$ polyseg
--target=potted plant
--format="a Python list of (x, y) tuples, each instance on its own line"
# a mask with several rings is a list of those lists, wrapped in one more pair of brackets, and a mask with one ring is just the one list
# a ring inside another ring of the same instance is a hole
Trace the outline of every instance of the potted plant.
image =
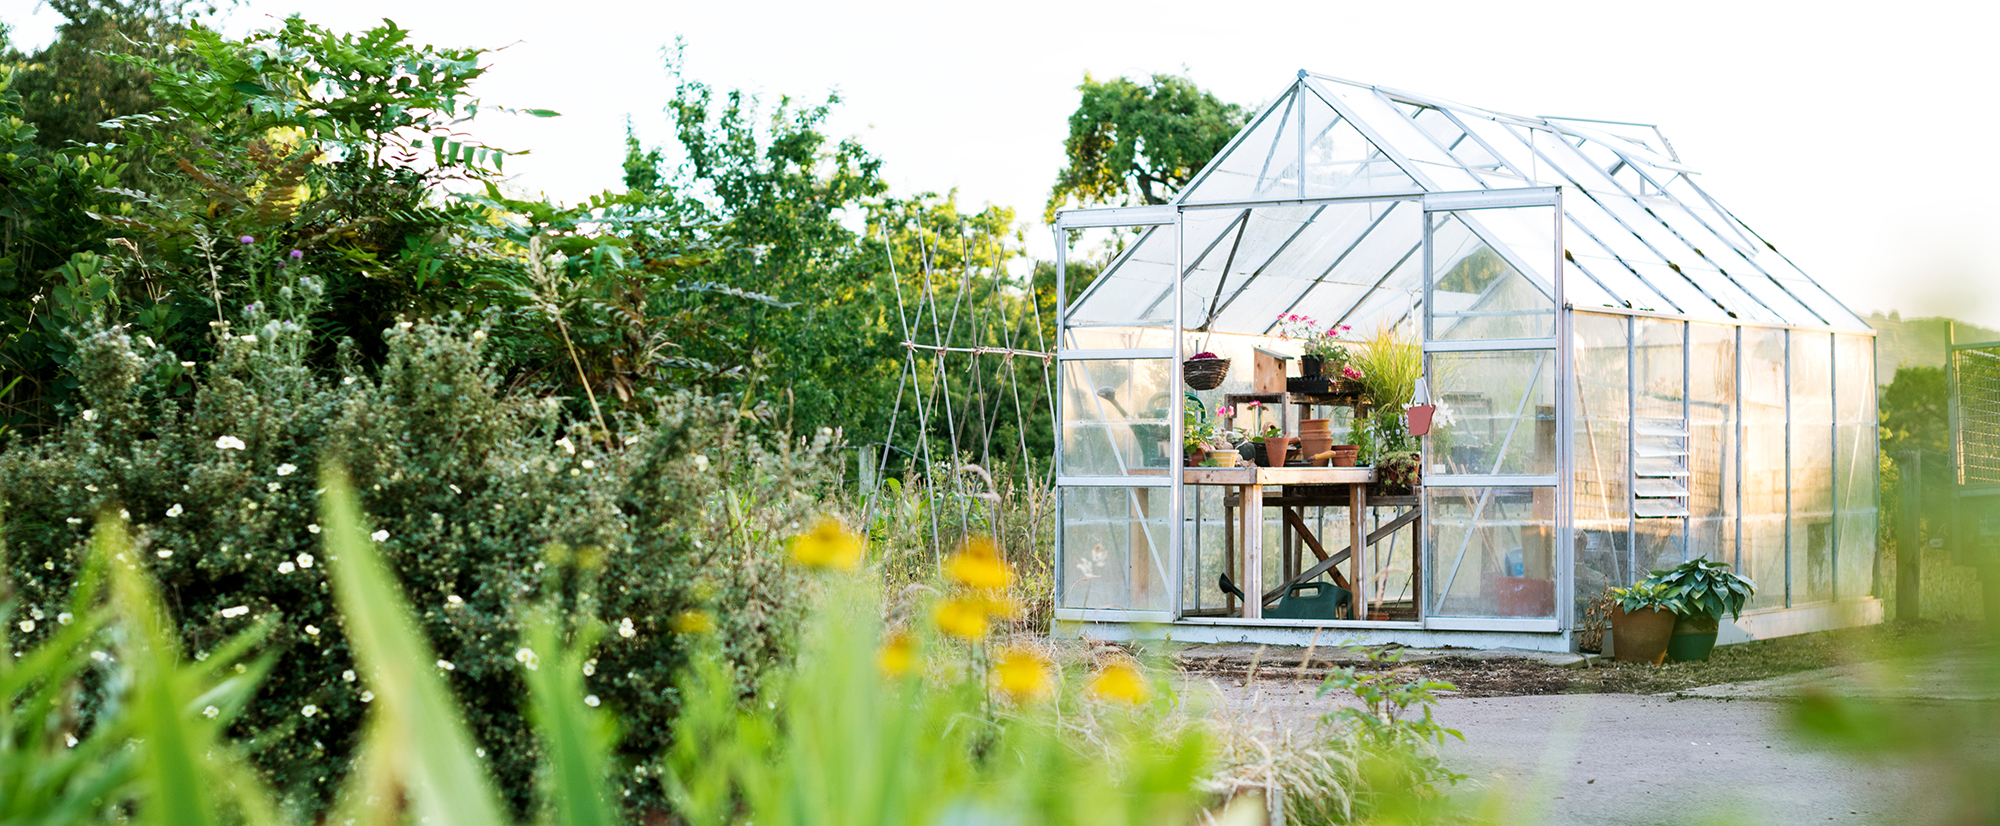
[(1211, 390), (1219, 386), (1227, 375), (1231, 361), (1212, 352), (1204, 350), (1196, 353), (1183, 362), (1183, 376), (1185, 384), (1191, 389), (1200, 391)]
[(1296, 314), (1286, 314), (1278, 317), (1279, 336), (1281, 340), (1299, 341), (1303, 349), (1301, 361), (1301, 376), (1314, 377), (1330, 374), (1337, 375), (1350, 359), (1346, 343), (1339, 339), (1339, 335), (1352, 329), (1347, 325), (1330, 325), (1322, 330), (1312, 318)]
[(1377, 475), (1377, 488), (1382, 495), (1410, 495), (1415, 487), (1421, 484), (1421, 457), (1416, 451), (1399, 451), (1378, 456), (1374, 461)]
[(1658, 664), (1663, 661), (1679, 608), (1677, 595), (1668, 588), (1649, 579), (1640, 581), (1628, 588), (1613, 588), (1610, 592), (1613, 599), (1612, 626), (1613, 650), (1616, 660), (1623, 662), (1643, 662)]
[(1219, 438), (1217, 419), (1207, 417), (1199, 405), (1186, 405), (1184, 411), (1184, 423), (1183, 446), (1187, 465), (1194, 466), (1201, 464), (1205, 458), (1210, 445)]
[(1647, 581), (1666, 589), (1679, 603), (1678, 615), (1667, 649), (1667, 658), (1674, 661), (1704, 661), (1708, 659), (1716, 642), (1720, 621), (1725, 613), (1740, 620), (1740, 612), (1748, 597), (1754, 595), (1756, 587), (1754, 582), (1733, 572), (1728, 564), (1713, 562), (1704, 557), (1697, 557), (1668, 570), (1654, 571)]
[(1282, 467), (1291, 442), (1290, 437), (1283, 435), (1278, 425), (1274, 424), (1265, 427), (1252, 436), (1250, 441), (1257, 446), (1255, 453), (1256, 464), (1268, 467)]

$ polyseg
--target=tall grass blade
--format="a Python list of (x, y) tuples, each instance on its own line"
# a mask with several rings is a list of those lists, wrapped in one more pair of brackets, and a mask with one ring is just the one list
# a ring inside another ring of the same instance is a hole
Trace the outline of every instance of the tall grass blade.
[(602, 629), (593, 622), (579, 629), (575, 643), (565, 648), (560, 640), (557, 614), (546, 609), (536, 612), (527, 626), (528, 676), (531, 720), (541, 741), (550, 772), (549, 791), (556, 824), (563, 826), (616, 826), (619, 816), (612, 808), (606, 785), (609, 746), (614, 737), (609, 716), (588, 708), (582, 668)]
[(186, 719), (185, 698), (191, 698), (180, 672), (178, 646), (172, 627), (150, 583), (133, 560), (123, 522), (103, 518), (93, 536), (93, 553), (111, 572), (113, 598), (122, 619), (127, 643), (120, 650), (133, 672), (131, 712), (132, 733), (144, 742), (145, 755), (140, 767), (145, 790), (139, 810), (143, 822), (187, 826), (220, 823), (203, 768), (210, 754), (201, 747), (209, 738)]
[[(322, 477), (321, 519), (331, 575), (344, 627), (368, 682), (377, 694), (367, 760), (395, 759), (401, 763), (403, 777), (418, 820), (436, 826), (489, 826), (506, 822), (489, 776), (474, 756), (473, 741), (449, 689), (434, 663), (438, 660), (417, 628), (414, 612), (364, 528), (352, 489), (343, 471), (329, 469)], [(372, 753), (379, 750), (397, 752), (393, 757)]]

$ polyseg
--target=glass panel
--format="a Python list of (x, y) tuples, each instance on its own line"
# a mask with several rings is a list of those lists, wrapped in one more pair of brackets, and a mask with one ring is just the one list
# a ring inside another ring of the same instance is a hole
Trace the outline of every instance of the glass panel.
[(1833, 479), (1831, 337), (1828, 333), (1790, 332), (1791, 500), (1790, 539), (1794, 604), (1831, 599), (1833, 592)]
[[(1457, 213), (1432, 214), (1431, 252), (1432, 280), (1430, 292), (1431, 340), (1482, 340), (1548, 337), (1553, 335), (1555, 311), (1550, 295), (1520, 272), (1508, 258), (1495, 249)], [(1546, 254), (1551, 246), (1539, 249), (1510, 250), (1517, 254)]]
[(1063, 568), (1058, 572), (1061, 607), (1163, 611), (1171, 609), (1171, 583), (1166, 560), (1169, 553), (1166, 519), (1170, 509), (1171, 488), (1067, 487), (1061, 490)]
[(1061, 474), (1069, 476), (1165, 476), (1168, 468), (1180, 451), (1170, 444), (1172, 404), (1169, 393), (1171, 359), (1136, 360), (1071, 360), (1062, 362), (1062, 425)]
[(1425, 439), (1426, 464), (1435, 473), (1457, 474), (1546, 475), (1555, 473), (1554, 353), (1548, 350), (1431, 353), (1430, 362), (1433, 393), (1439, 404), (1431, 435)]
[(1329, 321), (1339, 318), (1400, 259), (1420, 244), (1420, 205), (1410, 201), (1382, 201), (1329, 204), (1307, 213), (1313, 216), (1303, 232), (1265, 265), (1255, 288), (1226, 303), (1214, 329), (1262, 334), (1270, 329), (1278, 314), (1299, 312), (1306, 291), (1316, 285), (1327, 294), (1345, 299), (1314, 307), (1306, 313)]
[[(1684, 323), (1646, 318), (1635, 318), (1633, 332), (1634, 453), (1635, 495), (1680, 492), (1680, 496), (1649, 496), (1634, 501), (1639, 514), (1685, 512), (1690, 448), (1685, 402)], [(1639, 518), (1634, 525), (1634, 553), (1640, 569), (1648, 571), (1672, 567), (1685, 560), (1685, 518)]]
[(1737, 398), (1736, 327), (1696, 323), (1689, 326), (1689, 376), (1688, 387), (1691, 447), (1689, 556), (1736, 565), (1736, 476)]
[(1064, 350), (1140, 349), (1150, 348), (1171, 348), (1174, 344), (1174, 337), (1170, 328), (1163, 326), (1138, 327), (1118, 325), (1074, 327), (1066, 328), (1063, 333), (1062, 346)]
[[(1282, 206), (1247, 210), (1248, 216), (1190, 273), (1184, 292), (1186, 325), (1194, 329), (1214, 329), (1219, 314), (1240, 304), (1256, 306), (1271, 299), (1268, 280), (1274, 277), (1271, 271), (1274, 256), (1295, 246), (1312, 234), (1320, 207)], [(1188, 250), (1189, 261), (1200, 250)]]
[(1430, 583), (1429, 614), (1433, 616), (1476, 617), (1554, 617), (1556, 608), (1554, 559), (1555, 489), (1551, 487), (1433, 488), (1426, 488), (1425, 520), (1429, 533), (1427, 568)]
[(1422, 191), (1422, 187), (1373, 143), (1315, 93), (1307, 92), (1302, 95), (1306, 146), (1305, 163), (1305, 197), (1332, 197), (1378, 193)]
[(1577, 618), (1590, 601), (1607, 587), (1628, 585), (1636, 579), (1630, 553), (1630, 518), (1628, 488), (1629, 380), (1627, 342), (1628, 318), (1578, 312), (1574, 317), (1575, 374), (1573, 431), (1576, 565), (1575, 585)]
[(1876, 385), (1873, 337), (1835, 334), (1834, 378), (1836, 410), (1835, 500), (1839, 521), (1836, 545), (1836, 597), (1845, 598), (1864, 596), (1872, 592), (1876, 543), (1877, 510), (1879, 506)]
[(1242, 201), (1267, 198), (1292, 199), (1298, 196), (1298, 133), (1296, 96), (1289, 91), (1256, 123), (1242, 140), (1227, 151), (1204, 178), (1193, 185), (1182, 200), (1189, 203)]
[[(1169, 295), (1175, 276), (1174, 233), (1172, 227), (1147, 228), (1133, 246), (1093, 279), (1088, 264), (1071, 263), (1065, 270), (1065, 289), (1071, 303), (1064, 320), (1072, 324), (1112, 323), (1121, 324), (1148, 321), (1158, 324), (1170, 324), (1172, 304), (1161, 300)], [(1156, 315), (1146, 315), (1149, 307)]]
[[(1213, 486), (1187, 486), (1182, 533), (1183, 574), (1182, 611), (1190, 615), (1222, 615), (1241, 610), (1241, 603), (1230, 599), (1219, 588), (1219, 577), (1226, 570), (1225, 561), (1234, 545), (1234, 538), (1228, 534), (1234, 520), (1225, 520), (1223, 506), (1224, 488)], [(1232, 579), (1242, 579), (1233, 573)]]
[(1740, 572), (1754, 581), (1759, 588), (1748, 604), (1754, 608), (1783, 607), (1787, 596), (1785, 532), (1787, 473), (1786, 461), (1785, 338), (1783, 329), (1741, 327), (1742, 469), (1742, 543)]

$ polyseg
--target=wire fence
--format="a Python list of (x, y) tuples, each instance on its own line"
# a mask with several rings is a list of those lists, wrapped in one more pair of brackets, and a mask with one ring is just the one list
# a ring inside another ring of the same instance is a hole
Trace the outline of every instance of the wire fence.
[(2000, 344), (1957, 348), (1952, 351), (1953, 401), (1956, 412), (1953, 437), (1957, 480), (1960, 485), (2000, 485)]

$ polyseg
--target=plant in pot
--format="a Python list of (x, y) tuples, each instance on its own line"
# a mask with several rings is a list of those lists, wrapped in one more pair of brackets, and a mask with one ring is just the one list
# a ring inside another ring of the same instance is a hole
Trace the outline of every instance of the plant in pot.
[(1610, 588), (1613, 604), (1611, 623), (1615, 659), (1621, 662), (1642, 662), (1657, 664), (1663, 662), (1680, 606), (1676, 592), (1649, 579), (1641, 581), (1627, 588)]
[(1735, 573), (1728, 564), (1713, 562), (1704, 557), (1697, 557), (1668, 570), (1653, 572), (1646, 582), (1656, 584), (1674, 595), (1680, 607), (1667, 649), (1667, 659), (1674, 661), (1706, 661), (1713, 650), (1724, 613), (1740, 620), (1740, 612), (1748, 597), (1754, 595), (1756, 587), (1754, 582)]
[(1251, 436), (1250, 441), (1258, 446), (1255, 450), (1256, 464), (1268, 467), (1282, 467), (1290, 447), (1291, 439), (1283, 434), (1278, 425), (1272, 424), (1265, 427)]
[(1341, 369), (1347, 364), (1350, 355), (1346, 344), (1338, 336), (1352, 328), (1347, 325), (1330, 325), (1322, 329), (1309, 317), (1296, 314), (1285, 314), (1278, 317), (1279, 339), (1300, 342), (1303, 350), (1301, 361), (1301, 376), (1316, 377), (1326, 375), (1338, 376)]
[(1194, 354), (1183, 362), (1183, 378), (1186, 385), (1193, 390), (1211, 390), (1221, 385), (1228, 372), (1232, 360), (1219, 357), (1216, 353), (1204, 350)]
[(1421, 481), (1421, 462), (1419, 454), (1414, 451), (1399, 451), (1377, 457), (1374, 464), (1377, 475), (1377, 483), (1383, 495), (1409, 495)]
[(1219, 426), (1217, 420), (1206, 416), (1198, 405), (1187, 405), (1184, 414), (1184, 431), (1183, 444), (1186, 463), (1191, 466), (1200, 465), (1204, 460), (1211, 444), (1220, 437)]

